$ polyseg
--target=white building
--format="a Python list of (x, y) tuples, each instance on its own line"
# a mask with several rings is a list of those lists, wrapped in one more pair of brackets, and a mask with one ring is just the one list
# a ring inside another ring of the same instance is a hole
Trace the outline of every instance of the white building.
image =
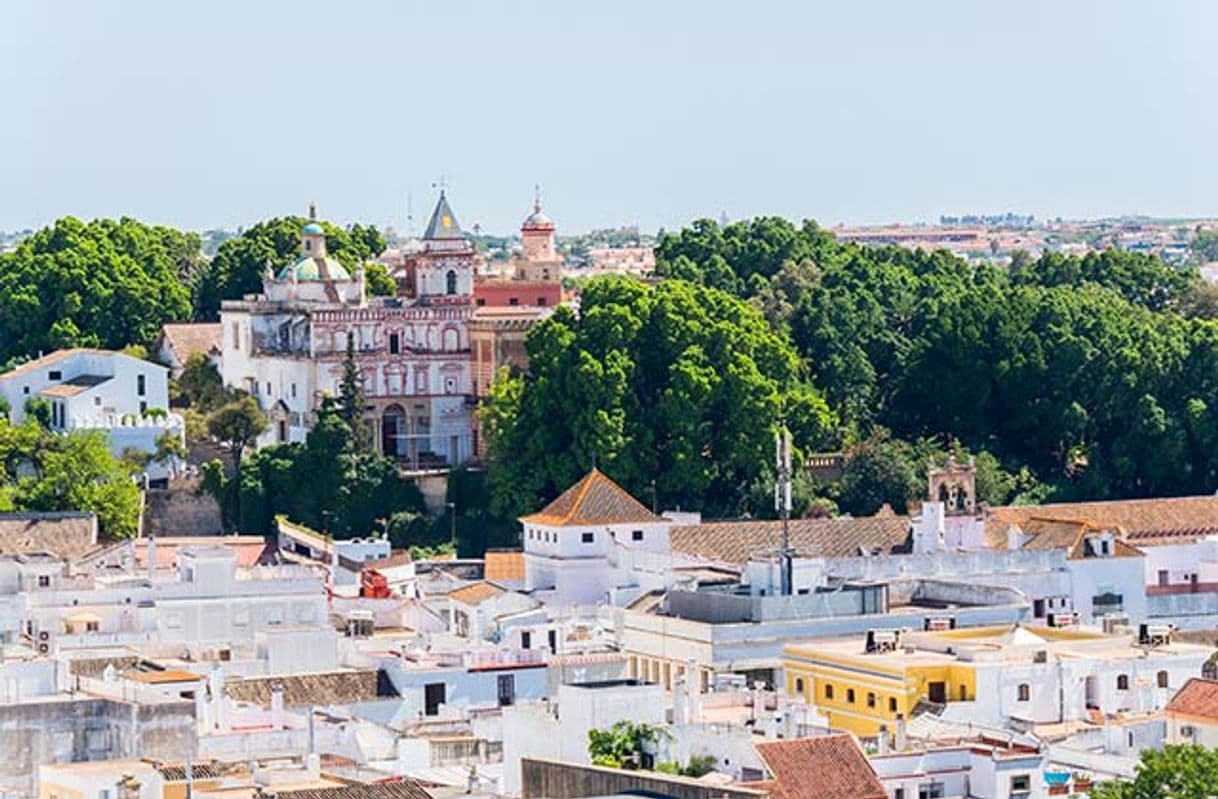
[[(144, 454), (156, 453), (158, 440), (164, 433), (181, 438), (185, 434), (181, 416), (169, 413), (168, 371), (166, 367), (118, 352), (95, 349), (62, 350), (21, 365), (0, 376), (0, 395), (9, 406), (9, 420), (18, 425), (27, 418), (27, 403), (35, 399), (45, 400), (50, 406), (50, 428), (57, 431), (95, 429), (106, 433), (112, 451), (118, 456), (130, 448)], [(169, 477), (172, 463), (150, 463), (145, 469), (150, 479), (161, 480)]]
[(412, 267), (412, 295), (389, 298), (368, 298), (362, 266), (352, 276), (338, 260), (327, 253), (325, 232), (315, 220), (302, 227), (301, 257), (275, 275), (265, 274), (262, 293), (221, 304), (221, 372), (225, 385), (245, 390), (256, 398), (272, 423), (260, 443), (304, 440), (324, 397), (337, 396), (349, 345), (362, 377), (367, 406), (365, 415), (381, 453), (397, 457), (414, 469), (444, 468), (466, 461), (472, 454), (472, 421), (467, 398), (470, 394), (470, 350), (466, 326), (473, 307), (473, 247), (464, 236), (442, 192)]
[(633, 562), (630, 553), (654, 553), (666, 556), (670, 551), (669, 533), (672, 522), (650, 511), (597, 469), (594, 469), (540, 512), (522, 518), (526, 589), (545, 601), (559, 605), (580, 604), (613, 604), (613, 588), (638, 585), (638, 574), (628, 566)]
[(1192, 744), (1212, 748), (1218, 747), (1218, 681), (1194, 677), (1187, 682), (1170, 701), (1166, 708), (1167, 726), (1166, 744)]

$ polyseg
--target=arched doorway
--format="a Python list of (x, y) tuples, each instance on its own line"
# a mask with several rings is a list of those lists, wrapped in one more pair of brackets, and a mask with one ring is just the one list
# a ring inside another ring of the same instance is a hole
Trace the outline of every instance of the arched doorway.
[(384, 455), (392, 457), (403, 457), (406, 453), (407, 431), (407, 424), (405, 411), (400, 405), (394, 404), (384, 408), (381, 421), (382, 437), (381, 448)]

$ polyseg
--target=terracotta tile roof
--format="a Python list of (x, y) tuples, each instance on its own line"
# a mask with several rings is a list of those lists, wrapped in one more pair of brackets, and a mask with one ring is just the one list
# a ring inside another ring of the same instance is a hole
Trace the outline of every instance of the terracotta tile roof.
[(74, 396), (111, 380), (110, 376), (83, 374), (38, 391), (40, 396), (56, 398)]
[(793, 739), (756, 743), (755, 748), (774, 778), (772, 796), (776, 799), (887, 799), (887, 794), (870, 763), (852, 736), (844, 733), (809, 738)]
[(119, 355), (120, 353), (108, 350), (89, 348), (70, 348), (56, 351), (42, 357), (19, 365), (13, 369), (3, 373), (0, 377), (5, 378), (27, 374), (43, 367), (49, 366), (74, 355), (83, 354), (108, 355)]
[(488, 550), (484, 557), (484, 578), (489, 581), (516, 581), (524, 579), (524, 561), (523, 552), (518, 550)]
[[(191, 767), (191, 778), (195, 780), (218, 779), (223, 777), (240, 767), (238, 764), (227, 765), (218, 763), (193, 763)], [(176, 764), (158, 764), (157, 770), (165, 781), (172, 782), (184, 782), (187, 778), (185, 765)]]
[(601, 524), (663, 522), (663, 518), (653, 513), (612, 480), (595, 468), (539, 512), (522, 518), (522, 522), (554, 526), (579, 526)]
[(47, 552), (71, 560), (91, 551), (97, 544), (96, 518), (92, 513), (69, 512), (31, 512), (27, 513), (0, 513), (0, 554), (26, 554), (34, 552)]
[(184, 364), (192, 354), (199, 353), (206, 355), (220, 350), (222, 327), (220, 323), (173, 323), (163, 325), (160, 334), (160, 343), (172, 350), (180, 362)]
[[(909, 534), (909, 520), (903, 516), (790, 520), (790, 542), (797, 554), (808, 557), (846, 557), (859, 555), (861, 551), (890, 553), (905, 550)], [(752, 555), (774, 552), (781, 546), (781, 521), (721, 521), (673, 527), (670, 534), (672, 551), (726, 563), (745, 563)]]
[(378, 671), (374, 669), (358, 670), (237, 678), (226, 681), (224, 689), (227, 696), (234, 700), (262, 706), (269, 706), (273, 686), (278, 682), (283, 688), (285, 706), (300, 707), (312, 705), (336, 705), (375, 700), (384, 695), (381, 691)]
[[(227, 535), (223, 536), (159, 536), (155, 538), (156, 569), (170, 569), (175, 567), (178, 550), (185, 547), (216, 546), (227, 548), (233, 552), (235, 564), (239, 567), (251, 567), (265, 561), (268, 556), (268, 546), (273, 553), (277, 549), (261, 536), (239, 535)], [(137, 538), (132, 541), (134, 558), (137, 568), (144, 569), (148, 564), (148, 538)]]
[[(1088, 557), (1086, 538), (1087, 534), (1102, 532), (1106, 529), (1085, 521), (1065, 521), (1054, 519), (1031, 518), (1018, 527), (1022, 532), (1031, 536), (1020, 548), (1030, 550), (1067, 550), (1067, 557), (1071, 559), (1081, 559)], [(1118, 538), (1114, 543), (1112, 557), (1143, 557), (1144, 553), (1136, 547)]]
[(1218, 681), (1200, 678), (1192, 678), (1175, 694), (1166, 707), (1167, 712), (1214, 720), (1218, 723)]
[(488, 581), (479, 581), (454, 590), (448, 593), (449, 598), (467, 605), (477, 605), (508, 592), (505, 589)]
[(123, 675), (128, 679), (145, 684), (156, 684), (198, 681), (204, 679), (201, 675), (181, 669), (168, 669), (161, 671), (130, 671)]
[(432, 799), (431, 795), (423, 788), (421, 783), (412, 779), (404, 778), (394, 782), (370, 783), (360, 783), (346, 780), (344, 785), (333, 787), (314, 788), (291, 790), (278, 790), (274, 793), (281, 799)]
[(1130, 543), (1139, 546), (1185, 543), (1210, 535), (1218, 534), (1218, 496), (1185, 497), (1054, 504), (1036, 506), (1012, 506), (992, 508), (986, 513), (985, 532), (987, 543), (995, 548), (1006, 548), (1006, 529), (1012, 525), (1021, 526), (1032, 518), (1068, 521), (1086, 521), (1098, 528), (1119, 530)]

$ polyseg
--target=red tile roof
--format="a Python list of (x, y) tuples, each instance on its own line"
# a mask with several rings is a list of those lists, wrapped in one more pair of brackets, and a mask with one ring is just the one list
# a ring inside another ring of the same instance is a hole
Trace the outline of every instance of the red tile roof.
[(488, 550), (484, 556), (484, 578), (489, 581), (508, 581), (523, 580), (525, 571), (523, 552), (518, 550)]
[(887, 799), (887, 795), (874, 770), (853, 736), (843, 733), (816, 737), (765, 742), (756, 744), (755, 748), (774, 778), (772, 796), (776, 799)]
[(477, 605), (508, 592), (503, 588), (490, 582), (482, 581), (467, 585), (449, 592), (448, 596), (452, 599), (467, 605)]
[(663, 522), (663, 518), (653, 513), (607, 476), (595, 468), (539, 512), (522, 518), (522, 522), (551, 526), (578, 526), (602, 524)]
[(1200, 678), (1191, 678), (1175, 695), (1168, 704), (1166, 708), (1167, 712), (1218, 721), (1218, 681)]
[[(862, 553), (904, 551), (909, 533), (909, 519), (893, 515), (856, 518), (790, 520), (790, 544), (797, 554), (807, 557), (852, 557)], [(776, 552), (781, 546), (781, 521), (740, 520), (708, 522), (699, 524), (674, 526), (671, 531), (671, 548), (675, 552), (725, 563), (745, 563), (753, 556)]]
[(1005, 548), (1006, 530), (1011, 525), (1021, 526), (1032, 519), (1087, 522), (1098, 528), (1120, 530), (1131, 544), (1139, 546), (1186, 543), (1208, 535), (1218, 534), (1218, 496), (1202, 496), (1053, 504), (1037, 506), (1013, 506), (992, 508), (988, 511), (985, 526), (986, 540), (993, 546)]
[(221, 323), (169, 323), (162, 326), (160, 336), (163, 341), (173, 352), (183, 365), (192, 354), (199, 353), (206, 355), (220, 351), (222, 332)]

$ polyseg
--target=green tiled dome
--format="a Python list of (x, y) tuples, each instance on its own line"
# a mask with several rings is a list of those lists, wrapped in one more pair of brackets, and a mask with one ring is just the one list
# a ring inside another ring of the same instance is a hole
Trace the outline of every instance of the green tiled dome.
[(294, 272), (297, 281), (313, 281), (322, 280), (347, 281), (351, 280), (350, 275), (338, 260), (330, 256), (322, 257), (304, 256), (282, 270), (277, 277), (279, 281), (290, 281)]

